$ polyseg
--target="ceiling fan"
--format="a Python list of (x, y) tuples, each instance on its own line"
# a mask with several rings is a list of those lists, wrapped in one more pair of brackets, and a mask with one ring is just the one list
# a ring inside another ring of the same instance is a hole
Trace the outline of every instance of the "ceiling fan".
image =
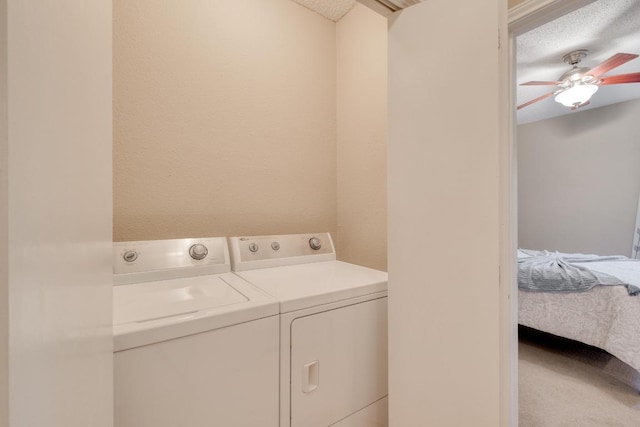
[(640, 72), (610, 76), (602, 76), (608, 72), (638, 57), (638, 54), (618, 53), (593, 68), (578, 67), (578, 64), (590, 53), (585, 48), (568, 53), (562, 57), (563, 61), (573, 67), (561, 76), (558, 81), (533, 81), (521, 84), (523, 86), (535, 86), (539, 85), (558, 86), (557, 90), (553, 91), (518, 106), (518, 110), (553, 96), (557, 102), (574, 110), (589, 104), (591, 96), (598, 90), (599, 86), (629, 83), (640, 83)]

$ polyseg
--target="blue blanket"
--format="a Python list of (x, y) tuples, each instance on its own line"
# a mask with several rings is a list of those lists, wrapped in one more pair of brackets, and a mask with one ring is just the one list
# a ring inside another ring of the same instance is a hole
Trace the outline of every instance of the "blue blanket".
[(518, 286), (522, 289), (539, 292), (582, 292), (587, 291), (598, 285), (609, 286), (625, 286), (630, 296), (640, 294), (640, 288), (634, 285), (625, 282), (614, 276), (593, 270), (588, 267), (589, 263), (605, 261), (616, 261), (625, 262), (630, 260), (626, 257), (618, 256), (575, 255), (567, 255), (556, 252), (540, 251), (521, 251), (530, 256), (518, 258)]

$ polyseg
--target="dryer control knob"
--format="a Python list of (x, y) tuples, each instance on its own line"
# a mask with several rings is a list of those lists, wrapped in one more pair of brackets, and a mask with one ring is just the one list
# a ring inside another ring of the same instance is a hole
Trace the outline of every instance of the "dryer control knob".
[(250, 243), (248, 247), (250, 251), (254, 253), (258, 251), (259, 248), (257, 244), (255, 243)]
[(318, 250), (322, 247), (320, 239), (316, 238), (318, 237), (314, 237), (309, 240), (309, 246), (314, 250)]
[(123, 257), (124, 261), (128, 263), (130, 263), (136, 261), (138, 257), (138, 254), (136, 250), (128, 250), (124, 252)]
[(190, 247), (189, 251), (189, 255), (195, 260), (201, 260), (205, 258), (208, 254), (208, 250), (206, 246), (202, 244), (195, 244)]

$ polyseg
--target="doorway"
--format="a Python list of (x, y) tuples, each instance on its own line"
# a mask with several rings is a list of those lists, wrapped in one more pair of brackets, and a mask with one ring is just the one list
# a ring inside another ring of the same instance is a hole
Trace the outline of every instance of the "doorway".
[[(589, 111), (589, 108), (599, 107), (602, 99), (597, 99), (589, 106), (561, 119), (548, 119), (543, 122), (533, 123), (545, 117), (529, 118), (550, 111), (546, 106), (561, 110), (565, 108), (554, 102), (552, 96), (557, 94), (552, 85), (551, 89), (538, 86), (542, 90), (523, 99), (521, 95), (515, 105), (524, 106), (521, 111), (527, 112), (524, 122), (531, 122), (516, 129), (514, 120), (511, 148), (516, 152), (514, 164), (518, 170), (519, 188), (512, 188), (513, 194), (519, 191), (519, 200), (517, 212), (510, 217), (519, 224), (518, 247), (526, 247), (532, 249), (546, 249), (564, 252), (598, 253), (604, 255), (618, 253), (629, 256), (626, 243), (616, 245), (616, 241), (621, 239), (610, 238), (608, 242), (597, 241), (595, 234), (600, 231), (608, 237), (612, 236), (617, 230), (605, 230), (609, 224), (604, 223), (600, 230), (578, 232), (577, 228), (600, 215), (599, 207), (591, 208), (586, 206), (576, 210), (582, 212), (579, 219), (573, 218), (574, 223), (559, 224), (554, 230), (553, 225), (549, 223), (551, 217), (561, 221), (562, 212), (557, 205), (546, 205), (546, 210), (539, 207), (545, 205), (547, 197), (543, 197), (532, 203), (536, 191), (544, 191), (546, 179), (550, 179), (567, 194), (566, 187), (571, 179), (576, 180), (570, 169), (575, 167), (591, 153), (595, 156), (607, 154), (615, 150), (612, 143), (620, 140), (602, 129), (607, 125), (606, 120), (598, 118), (598, 114), (608, 114), (610, 121), (613, 115), (631, 107), (607, 107), (607, 113), (599, 113), (595, 110)], [(556, 384), (566, 376), (575, 382), (581, 380), (579, 373), (589, 374), (588, 364), (594, 365), (596, 359), (599, 370), (616, 378), (627, 376), (633, 378), (634, 371), (617, 360), (603, 351), (564, 339), (538, 332), (532, 329), (521, 329), (521, 341), (525, 342), (520, 359), (526, 359), (524, 364), (520, 364), (520, 426), (538, 425), (531, 417), (531, 402), (541, 404), (548, 397), (533, 393), (535, 387), (528, 387), (538, 381), (543, 382), (544, 371), (536, 371), (535, 380), (531, 380), (532, 362), (537, 356), (548, 357), (549, 379), (553, 383), (546, 386), (546, 390), (560, 386)], [(581, 23), (586, 27), (588, 23), (587, 15), (592, 13), (599, 8), (611, 13), (611, 5), (591, 5), (592, 1), (573, 2), (569, 1), (552, 2), (528, 1), (510, 11), (510, 27), (512, 70), (512, 82), (521, 83), (533, 80), (555, 80), (561, 73), (554, 77), (553, 72), (545, 78), (541, 75), (533, 77), (523, 72), (518, 67), (519, 75), (515, 75), (515, 57), (520, 54), (520, 62), (533, 62), (530, 58), (525, 60), (521, 49), (532, 41), (526, 39), (534, 33), (544, 33), (561, 32), (561, 26), (566, 26), (568, 21)], [(601, 17), (599, 30), (592, 29), (590, 34), (597, 34), (581, 47), (592, 49), (594, 60), (584, 62), (584, 66), (593, 67), (613, 54), (605, 50), (607, 44), (617, 46), (613, 49), (617, 52), (639, 53), (632, 49), (626, 48), (622, 40), (615, 43), (605, 41), (603, 26), (614, 27), (619, 31), (621, 26), (610, 17)], [(542, 39), (536, 42), (547, 47), (548, 55), (541, 62), (557, 60), (562, 68), (562, 56), (553, 51), (554, 48), (569, 50), (578, 49), (576, 43), (581, 43), (578, 36), (581, 29), (573, 27), (572, 31), (565, 31), (563, 40), (552, 45)], [(580, 160), (568, 156), (563, 161), (558, 150), (569, 148), (573, 142), (574, 152), (579, 148)], [(598, 392), (607, 388), (616, 380), (607, 381), (605, 376), (600, 375), (602, 383), (589, 384), (583, 389), (587, 394), (589, 386), (595, 387)], [(634, 402), (633, 388), (626, 406), (635, 408), (626, 416), (637, 417), (638, 402)], [(542, 228), (533, 231), (536, 218), (540, 219), (546, 212), (546, 226), (539, 224)], [(625, 424), (623, 410), (616, 413), (618, 425), (634, 425), (633, 422)], [(550, 141), (554, 134), (565, 134), (567, 143), (559, 144), (560, 140)], [(541, 157), (523, 162), (523, 158), (534, 156), (541, 150), (545, 151), (543, 156), (548, 156), (546, 161)], [(530, 300), (521, 296), (520, 301), (526, 312), (531, 308)], [(630, 192), (636, 194), (625, 204), (632, 205), (637, 202), (637, 185)], [(622, 67), (607, 75), (624, 74), (630, 72)], [(535, 103), (537, 107), (532, 107), (526, 101), (538, 99), (541, 94), (541, 99)], [(582, 122), (581, 128), (571, 130), (570, 123), (576, 124)], [(608, 148), (600, 141), (609, 135)], [(565, 178), (551, 177), (551, 175), (560, 171)], [(563, 418), (562, 413), (556, 413), (553, 417), (559, 421)], [(568, 230), (574, 231), (573, 236), (561, 236), (562, 233), (569, 234)], [(565, 420), (572, 410), (576, 412), (575, 408), (565, 411)], [(625, 21), (629, 22), (629, 12), (624, 13)], [(554, 412), (547, 404), (544, 412)], [(541, 136), (539, 129), (544, 129), (547, 136)], [(635, 214), (629, 214), (629, 222), (633, 221)], [(624, 167), (623, 162), (618, 162), (617, 169)], [(520, 323), (528, 323), (520, 314)], [(535, 146), (535, 138), (541, 139), (539, 145)], [(563, 336), (562, 333), (554, 330), (555, 335)], [(609, 209), (620, 213), (621, 208)], [(616, 220), (624, 215), (616, 213)], [(624, 7), (623, 2), (618, 2), (617, 6)], [(606, 92), (614, 88), (609, 87), (601, 92)], [(634, 71), (638, 68), (637, 64), (631, 67)], [(585, 425), (576, 418), (575, 423)], [(600, 136), (591, 138), (593, 132)], [(569, 337), (583, 342), (581, 338)], [(615, 350), (606, 349), (616, 355)], [(617, 171), (612, 169), (608, 176)], [(585, 180), (579, 182), (588, 185)], [(595, 197), (595, 190), (590, 193)], [(563, 370), (570, 366), (570, 371)], [(560, 114), (570, 112), (568, 109)], [(561, 198), (560, 203), (567, 202)], [(544, 425), (552, 425), (545, 421)], [(532, 169), (533, 162), (537, 165)], [(519, 50), (516, 54), (516, 44)], [(612, 406), (606, 403), (604, 407)], [(562, 363), (568, 364), (563, 368)], [(544, 228), (548, 228), (548, 234)]]

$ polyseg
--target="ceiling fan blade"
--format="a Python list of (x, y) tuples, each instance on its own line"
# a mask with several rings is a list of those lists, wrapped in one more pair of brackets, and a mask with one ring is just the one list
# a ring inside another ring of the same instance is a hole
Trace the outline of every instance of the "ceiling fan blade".
[(597, 78), (602, 75), (613, 69), (622, 65), (638, 57), (638, 54), (618, 53), (609, 58), (586, 73), (586, 74)]
[(546, 94), (527, 102), (518, 106), (517, 109), (518, 110), (519, 110), (530, 105), (543, 100), (550, 97), (554, 95), (555, 92), (551, 92)]
[(640, 83), (640, 72), (635, 73), (626, 74), (611, 76), (603, 77), (600, 85), (608, 85), (628, 83)]
[(558, 85), (562, 83), (563, 82), (555, 81), (530, 81), (530, 82), (519, 84), (522, 86), (528, 86), (547, 85), (551, 85), (549, 86)]

